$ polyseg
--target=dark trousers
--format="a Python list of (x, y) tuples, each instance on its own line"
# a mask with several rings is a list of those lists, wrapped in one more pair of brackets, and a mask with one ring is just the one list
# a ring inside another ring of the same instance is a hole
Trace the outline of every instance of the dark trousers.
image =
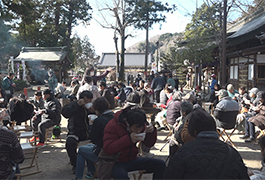
[(245, 121), (245, 135), (249, 136), (254, 138), (255, 136), (255, 127), (254, 123), (248, 121), (249, 118), (246, 118)]
[(158, 90), (160, 91), (155, 91), (154, 93), (155, 95), (156, 103), (160, 103), (160, 92), (163, 90)]
[(70, 159), (70, 162), (73, 167), (76, 167), (77, 157), (77, 149), (79, 141), (76, 138), (72, 137), (67, 137), (66, 142), (66, 147), (67, 153)]
[(137, 157), (136, 159), (124, 162), (117, 162), (113, 167), (112, 171), (112, 175), (113, 179), (129, 179), (128, 174), (129, 171), (144, 170), (146, 170), (146, 173), (153, 173), (153, 179), (163, 179), (164, 173), (166, 166), (164, 161), (159, 159), (148, 158), (144, 157)]
[(38, 131), (39, 137), (39, 141), (40, 143), (44, 143), (45, 141), (45, 139), (46, 129), (51, 127), (55, 125), (55, 123), (50, 119), (41, 120), (41, 117), (39, 117), (32, 122), (33, 129), (34, 131)]

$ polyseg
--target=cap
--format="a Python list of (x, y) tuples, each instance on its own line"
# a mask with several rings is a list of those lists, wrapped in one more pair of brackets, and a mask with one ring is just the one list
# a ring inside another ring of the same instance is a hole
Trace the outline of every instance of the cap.
[(212, 74), (211, 77), (216, 78), (216, 75), (214, 74)]
[(228, 95), (228, 94), (227, 90), (223, 89), (221, 89), (220, 91), (219, 89), (218, 96), (221, 98), (229, 96)]
[(253, 93), (253, 94), (257, 95), (257, 94), (259, 91), (259, 89), (255, 87), (253, 88), (249, 91), (249, 93)]

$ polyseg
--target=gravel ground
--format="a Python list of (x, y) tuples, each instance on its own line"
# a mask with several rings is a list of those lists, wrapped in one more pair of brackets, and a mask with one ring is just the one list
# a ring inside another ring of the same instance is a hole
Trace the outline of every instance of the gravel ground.
[[(47, 146), (39, 150), (37, 156), (39, 166), (42, 172), (37, 174), (28, 176), (22, 177), (22, 180), (31, 179), (47, 180), (50, 179), (67, 179), (69, 180), (75, 177), (71, 172), (71, 168), (65, 147), (65, 139), (67, 132), (67, 120), (62, 117), (62, 140), (60, 143), (59, 140), (48, 141)], [(251, 169), (259, 169), (261, 166), (260, 160), (261, 158), (259, 146), (256, 142), (247, 144), (243, 142), (244, 141), (238, 138), (243, 135), (241, 135), (236, 131), (232, 137), (233, 142), (234, 142), (246, 165), (248, 167)], [(166, 131), (162, 131), (158, 133), (158, 138), (157, 142), (150, 152), (155, 154), (157, 158), (161, 159), (166, 160), (169, 152), (168, 144), (160, 153), (159, 149), (166, 143), (163, 140), (166, 136), (168, 132)], [(151, 179), (151, 174), (144, 174), (142, 179)], [(35, 86), (28, 91), (29, 96), (33, 95), (33, 90), (37, 89)], [(26, 159), (24, 163), (20, 165), (21, 167), (29, 164), (30, 160)], [(35, 170), (34, 167), (30, 169), (24, 170), (21, 172), (25, 172)], [(88, 142), (80, 142), (79, 146), (86, 144)]]

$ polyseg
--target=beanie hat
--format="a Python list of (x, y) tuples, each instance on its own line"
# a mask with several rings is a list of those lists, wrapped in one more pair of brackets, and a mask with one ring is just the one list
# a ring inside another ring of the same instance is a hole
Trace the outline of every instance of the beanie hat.
[(221, 89), (220, 91), (219, 89), (218, 96), (221, 98), (229, 96), (228, 95), (228, 94), (227, 90), (223, 89)]

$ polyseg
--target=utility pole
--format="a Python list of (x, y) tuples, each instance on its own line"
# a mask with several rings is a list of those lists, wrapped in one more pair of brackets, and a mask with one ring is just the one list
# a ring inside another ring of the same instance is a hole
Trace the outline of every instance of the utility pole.
[(145, 58), (145, 70), (144, 75), (145, 73), (145, 78), (147, 78), (147, 71), (148, 57), (148, 49), (149, 43), (148, 39), (149, 35), (149, 13), (147, 9), (147, 13), (146, 28), (146, 43)]
[(156, 43), (157, 47), (157, 52), (156, 65), (156, 72), (158, 72), (158, 68), (159, 56), (159, 39)]
[(222, 73), (221, 84), (223, 88), (226, 84), (226, 76), (227, 72), (226, 65), (226, 38), (227, 22), (227, 0), (224, 0), (223, 19), (223, 25), (222, 42), (222, 59), (221, 64), (222, 62), (221, 66), (222, 68), (221, 75)]

